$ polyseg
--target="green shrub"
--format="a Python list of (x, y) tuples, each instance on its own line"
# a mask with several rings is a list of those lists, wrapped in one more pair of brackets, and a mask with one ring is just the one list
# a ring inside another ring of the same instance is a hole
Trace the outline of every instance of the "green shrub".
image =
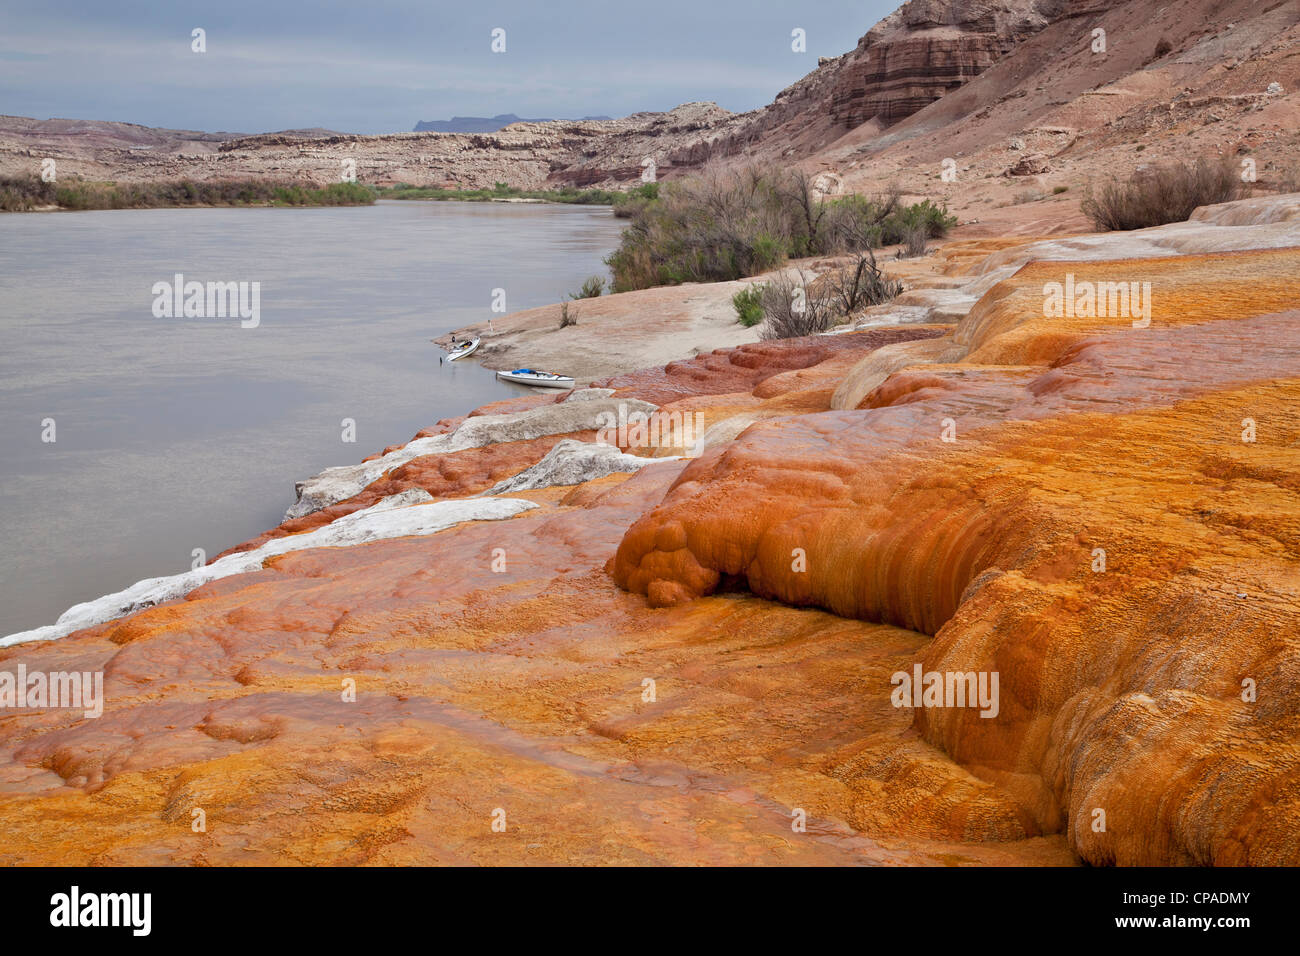
[(759, 282), (750, 285), (733, 295), (731, 300), (741, 326), (752, 327), (762, 322), (764, 315), (762, 304), (763, 285)]
[(787, 259), (847, 252), (902, 241), (919, 230), (925, 237), (941, 235), (957, 221), (945, 209), (927, 201), (910, 206), (901, 205), (897, 191), (874, 199), (852, 196), (826, 200), (812, 187), (811, 180), (802, 172), (753, 167), (668, 182), (634, 200), (627, 200), (615, 210), (633, 220), (622, 236), (619, 248), (605, 260), (614, 275), (613, 290), (617, 292), (668, 284), (733, 280), (779, 268)]
[(905, 242), (919, 230), (925, 239), (941, 237), (957, 223), (956, 217), (948, 214), (946, 207), (938, 207), (928, 199), (918, 203), (897, 209), (885, 219), (882, 239), (884, 244)]
[(33, 177), (27, 180), (0, 180), (0, 208), (19, 211), (38, 205), (54, 204), (66, 210), (90, 210), (171, 207), (175, 206), (263, 204), (276, 205), (356, 205), (374, 203), (374, 193), (369, 187), (356, 183), (337, 183), (322, 187), (306, 184), (288, 184), (264, 180), (216, 180), (199, 182), (178, 180), (138, 183), (93, 182), (77, 180), (56, 184), (44, 183)]
[(764, 234), (756, 237), (748, 257), (750, 269), (755, 272), (762, 272), (773, 268), (783, 262), (786, 256), (786, 250), (782, 247), (782, 243), (774, 236)]
[(317, 205), (369, 205), (375, 202), (375, 193), (371, 188), (362, 184), (353, 182), (333, 183), (323, 189), (307, 190), (307, 196), (310, 203)]
[(620, 191), (569, 187), (562, 187), (550, 189), (526, 190), (497, 181), (492, 188), (468, 189), (414, 186), (408, 183), (376, 188), (377, 197), (387, 199), (485, 202), (504, 199), (531, 199), (554, 203), (589, 205), (615, 205), (624, 194)]
[(884, 196), (873, 198), (857, 195), (852, 195), (832, 200), (827, 205), (826, 215), (820, 224), (826, 245), (838, 251), (843, 250), (878, 247), (883, 244), (887, 221), (891, 221), (900, 206), (900, 194), (894, 189)]
[(575, 300), (598, 297), (604, 293), (605, 280), (598, 276), (592, 276), (584, 281), (578, 293), (570, 293), (570, 299)]
[(643, 184), (618, 195), (614, 201), (613, 210), (615, 217), (626, 218), (632, 218), (650, 203), (659, 198), (659, 182)]

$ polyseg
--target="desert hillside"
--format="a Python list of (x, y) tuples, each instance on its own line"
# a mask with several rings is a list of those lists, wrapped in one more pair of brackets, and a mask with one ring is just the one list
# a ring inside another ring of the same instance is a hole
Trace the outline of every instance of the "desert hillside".
[[(353, 159), (361, 182), (483, 188), (502, 181), (525, 189), (562, 185), (620, 187), (638, 183), (648, 157), (660, 178), (674, 178), (712, 164), (761, 163), (794, 164), (821, 175), (831, 191), (872, 191), (896, 183), (910, 194), (942, 197), (967, 222), (977, 219), (995, 229), (1075, 229), (1079, 191), (1087, 184), (1162, 159), (1200, 153), (1249, 159), (1261, 189), (1294, 189), (1300, 125), (1300, 7), (1289, 0), (1094, 0), (1080, 4), (1058, 0), (911, 0), (864, 35), (855, 49), (823, 63), (760, 110), (735, 115), (711, 103), (687, 103), (665, 113), (642, 113), (611, 121), (517, 123), (491, 134), (416, 133), (364, 136), (314, 130), (245, 136), (157, 130), (114, 124), (0, 118), (0, 174), (31, 174), (45, 155), (58, 159), (61, 176), (124, 180), (265, 176), (328, 183), (338, 179), (343, 160)], [(1001, 209), (1033, 203), (1032, 215)]]

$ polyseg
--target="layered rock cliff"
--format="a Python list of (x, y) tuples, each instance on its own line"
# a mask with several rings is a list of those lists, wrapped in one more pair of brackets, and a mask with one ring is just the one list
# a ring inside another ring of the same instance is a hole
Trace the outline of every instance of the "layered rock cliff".
[[(910, 115), (984, 71), (1019, 41), (1035, 33), (1057, 17), (1082, 15), (1081, 5), (1059, 0), (1023, 0), (1011, 3), (979, 0), (910, 0), (868, 32), (839, 66), (829, 105), (832, 117), (843, 128), (853, 128), (876, 117), (886, 126)], [(1100, 1), (1086, 4), (1091, 12), (1098, 12), (1113, 4)]]
[[(1085, 13), (1065, 0), (911, 0), (866, 32), (854, 50), (823, 62), (813, 72), (777, 95), (772, 104), (715, 124), (706, 137), (670, 153), (669, 168), (695, 166), (736, 155), (764, 159), (804, 159), (858, 127), (866, 126), (870, 134), (879, 134), (982, 73), (1018, 43), (1058, 19)], [(1097, 12), (1112, 4), (1107, 0), (1089, 4), (1088, 12)]]

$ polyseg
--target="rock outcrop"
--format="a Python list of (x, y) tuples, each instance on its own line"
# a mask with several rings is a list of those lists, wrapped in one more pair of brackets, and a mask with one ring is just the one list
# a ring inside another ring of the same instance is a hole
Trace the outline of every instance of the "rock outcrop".
[[(838, 124), (847, 129), (877, 118), (885, 127), (907, 117), (983, 72), (1021, 40), (1037, 32), (1058, 16), (1079, 13), (1065, 0), (1021, 0), (1009, 3), (992, 0), (910, 0), (867, 32), (855, 50), (843, 59), (831, 98), (831, 113)], [(1089, 5), (1089, 12), (1098, 13), (1111, 4), (1096, 1)]]
[[(970, 283), (987, 291), (942, 351), (938, 341), (908, 344), (912, 367), (871, 354), (841, 387), (839, 406), (874, 385), (851, 410), (760, 423), (686, 467), (661, 505), (627, 532), (612, 566), (616, 581), (658, 606), (677, 606), (740, 581), (758, 596), (935, 635), (920, 663), (925, 672), (1001, 674), (1002, 710), (991, 720), (968, 708), (917, 708), (916, 721), (925, 738), (1013, 796), (1036, 832), (1064, 832), (1089, 863), (1296, 864), (1300, 848), (1287, 834), (1300, 797), (1295, 668), (1300, 618), (1293, 491), (1300, 486), (1299, 434), (1285, 409), (1300, 399), (1299, 233), (1292, 222), (1300, 197), (1203, 210), (1192, 223), (1068, 244), (1029, 245), (990, 256)], [(1146, 285), (1151, 310), (1044, 312), (1052, 283)], [(1137, 248), (1159, 248), (1161, 259), (1101, 259)], [(1101, 810), (1106, 829), (1091, 826)]]
[(286, 511), (285, 520), (300, 518), (356, 495), (378, 480), (415, 459), (481, 448), (489, 445), (510, 443), (599, 428), (604, 415), (618, 416), (619, 408), (644, 413), (654, 412), (656, 407), (646, 402), (597, 398), (592, 400), (547, 404), (512, 414), (477, 416), (469, 418), (452, 431), (417, 439), (378, 458), (354, 465), (330, 468), (296, 484), (297, 501)]
[[(59, 640), (18, 645), (0, 656), (35, 669), (91, 668), (105, 672), (105, 715), (89, 721), (61, 711), (12, 714), (0, 736), (0, 822), (15, 835), (0, 854), (6, 862), (334, 863), (603, 862), (977, 863), (1069, 862), (1062, 839), (1033, 837), (1012, 802), (909, 733), (907, 714), (861, 686), (887, 687), (888, 673), (905, 666), (926, 638), (899, 629), (781, 607), (740, 593), (666, 613), (616, 589), (602, 568), (630, 524), (662, 497), (683, 462), (641, 459), (636, 474), (615, 473), (572, 487), (514, 491), (511, 498), (456, 498), (468, 489), (443, 487), (444, 502), (407, 505), (391, 513), (528, 501), (537, 507), (504, 521), (462, 523), (437, 535), (352, 543), (293, 534), (276, 557), (161, 604)], [(836, 375), (881, 341), (871, 333), (839, 336), (823, 362), (811, 357), (820, 343), (788, 343), (805, 360), (764, 373), (762, 365), (782, 349), (756, 350), (735, 362), (763, 392), (716, 390), (736, 380), (724, 362), (696, 369), (697, 396), (676, 385), (677, 404), (708, 403), (720, 416), (741, 405), (758, 419), (825, 407)], [(427, 491), (399, 488), (398, 474), (435, 455), (417, 456), (375, 483), (403, 501), (425, 501)], [(614, 396), (637, 408), (635, 381), (610, 394), (599, 389), (559, 404), (593, 406)], [(808, 815), (808, 828), (792, 841), (791, 813)], [(195, 806), (206, 812), (206, 833), (189, 827)], [(507, 815), (504, 834), (491, 828), (498, 809)], [(525, 420), (528, 410), (492, 410)], [(482, 472), (467, 468), (474, 489)]]
[(491, 496), (514, 493), (519, 491), (543, 489), (561, 485), (576, 485), (622, 472), (632, 472), (660, 460), (623, 453), (615, 445), (564, 439), (556, 444), (539, 462), (516, 475), (504, 480), (482, 494)]
[[(1063, 0), (911, 0), (866, 32), (855, 49), (839, 57), (822, 59), (815, 70), (777, 95), (772, 105), (714, 123), (706, 135), (669, 153), (669, 168), (692, 167), (731, 157), (785, 162), (808, 159), (852, 131), (861, 128), (860, 141), (876, 137), (887, 143), (886, 130), (980, 75), (1019, 43), (1059, 19), (1084, 13)], [(1086, 12), (1097, 14), (1121, 0), (1097, 0)]]

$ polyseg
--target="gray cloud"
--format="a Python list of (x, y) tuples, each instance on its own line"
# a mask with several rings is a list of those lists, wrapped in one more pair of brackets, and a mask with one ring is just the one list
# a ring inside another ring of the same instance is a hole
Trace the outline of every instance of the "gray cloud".
[[(56, 1), (7, 14), (0, 28), (0, 111), (20, 115), (122, 120), (154, 126), (247, 132), (316, 126), (367, 133), (409, 130), (417, 119), (513, 112), (522, 115), (571, 116), (665, 109), (689, 100), (711, 99), (734, 111), (755, 108), (814, 67), (818, 56), (845, 53), (874, 22), (897, 6), (895, 0), (819, 0), (815, 3), (671, 0), (633, 4), (574, 0), (487, 0), (468, 4), (377, 0), (373, 2), (274, 3), (267, 0), (63, 2)], [(797, 26), (807, 31), (807, 53), (791, 53), (789, 32)], [(207, 31), (207, 53), (190, 52), (190, 34), (196, 26)], [(507, 30), (507, 53), (490, 53), (491, 29)]]

